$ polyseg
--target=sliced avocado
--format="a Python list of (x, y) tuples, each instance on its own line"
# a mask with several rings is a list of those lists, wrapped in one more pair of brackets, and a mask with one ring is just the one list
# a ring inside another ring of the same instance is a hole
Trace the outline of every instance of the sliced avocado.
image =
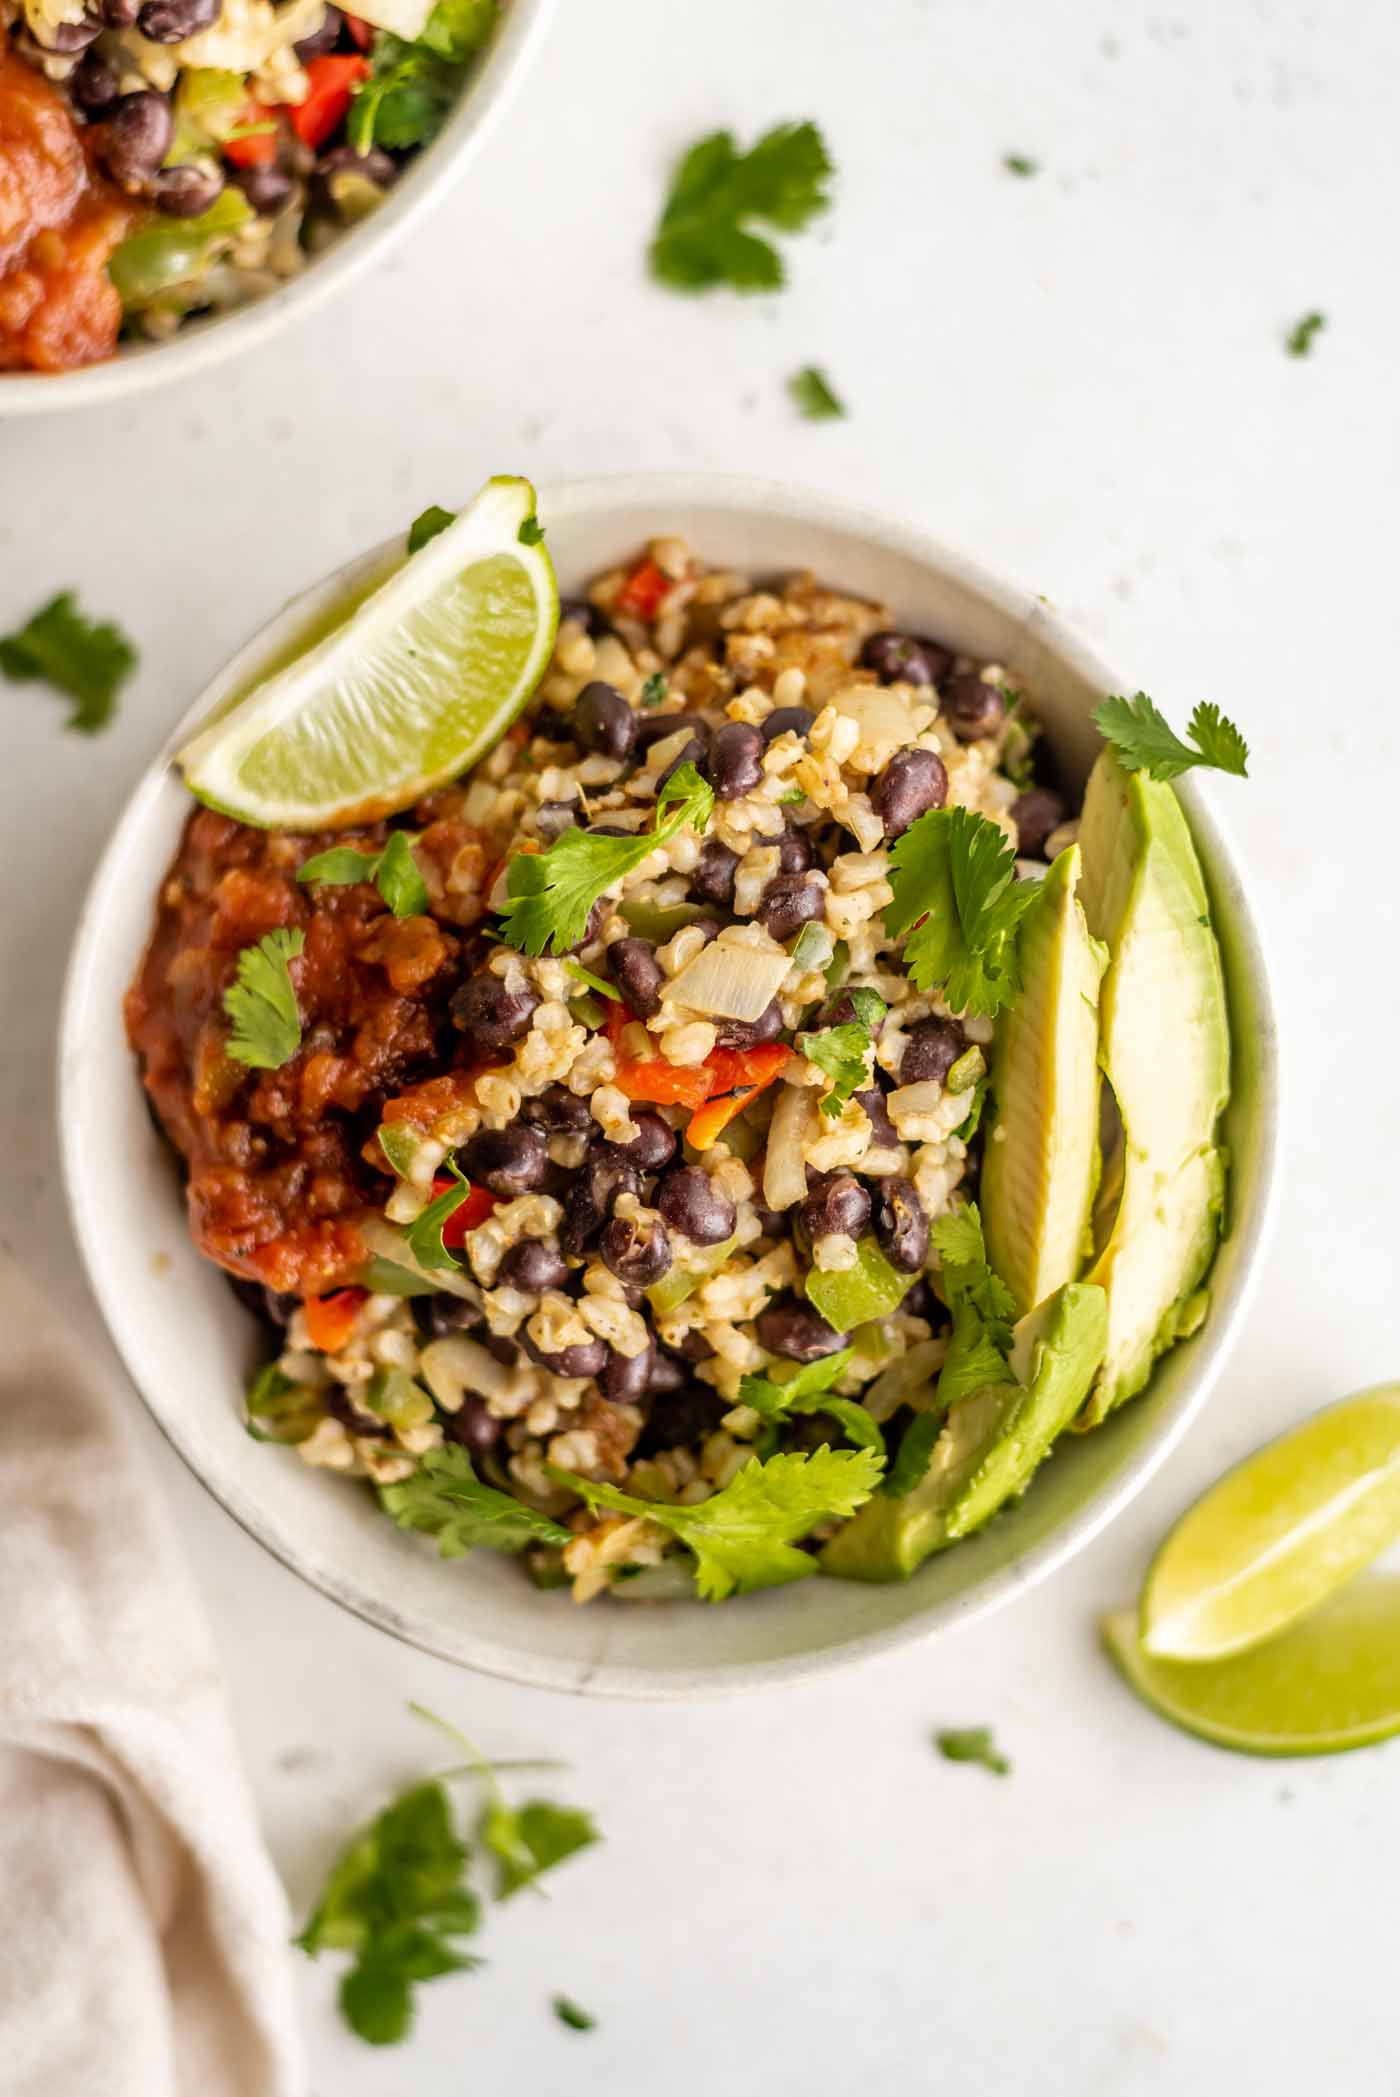
[(1091, 936), (1077, 892), (1081, 869), (1081, 851), (1076, 845), (1057, 856), (1021, 926), (1018, 947), (1023, 986), (1020, 1000), (998, 1023), (992, 1078), (995, 1113), (986, 1143), (980, 1201), (989, 1261), (1011, 1291), (1021, 1317), (1077, 1275), (1084, 1259), (1097, 1170), (1099, 990), (1108, 950)]
[(877, 1492), (821, 1551), (822, 1569), (831, 1576), (876, 1582), (908, 1577), (928, 1555), (978, 1528), (1010, 1498), (1022, 1492), (1054, 1441), (1081, 1406), (1101, 1359), (1108, 1320), (1103, 1291), (1095, 1287), (1068, 1283), (1018, 1324), (1013, 1341), (1012, 1366), (1025, 1381), (982, 1388), (952, 1407), (924, 1478), (902, 1499)]
[(1155, 1359), (1201, 1311), (1192, 1300), (1213, 1258), (1223, 1208), (1225, 1161), (1216, 1130), (1229, 1090), (1229, 1039), (1222, 971), (1204, 884), (1184, 814), (1170, 785), (1124, 771), (1106, 750), (1090, 777), (1081, 825), (1082, 898), (1090, 931), (1110, 948), (1100, 999), (1100, 1064), (1114, 1094), (1123, 1131), (1122, 1193), (1109, 1237), (1087, 1278), (1108, 1295), (1108, 1336), (1104, 1360), (1083, 1419), (1090, 1426), (1145, 1385)]

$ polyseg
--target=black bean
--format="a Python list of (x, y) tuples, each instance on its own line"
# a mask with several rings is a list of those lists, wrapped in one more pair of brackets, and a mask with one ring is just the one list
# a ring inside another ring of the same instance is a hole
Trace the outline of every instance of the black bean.
[(1059, 795), (1050, 789), (1038, 787), (1021, 794), (1013, 804), (1010, 814), (1017, 827), (1018, 851), (1024, 857), (1043, 857), (1049, 835), (1065, 821), (1065, 806)]
[(463, 1446), (474, 1456), (483, 1457), (491, 1453), (498, 1442), (504, 1429), (504, 1422), (493, 1417), (487, 1409), (485, 1401), (475, 1394), (468, 1393), (456, 1412), (449, 1414), (444, 1425), (444, 1440)]
[(294, 45), (297, 57), (304, 63), (314, 57), (333, 51), (339, 39), (344, 23), (344, 16), (336, 6), (327, 4), (322, 22), (317, 29)]
[(779, 872), (785, 875), (797, 874), (807, 871), (813, 863), (813, 847), (808, 834), (796, 826), (788, 825), (778, 842)]
[(614, 1216), (603, 1229), (600, 1247), (601, 1257), (608, 1268), (621, 1281), (639, 1289), (650, 1287), (669, 1271), (672, 1261), (670, 1242), (664, 1224), (658, 1221), (641, 1222), (632, 1218)]
[(526, 1100), (522, 1108), (523, 1118), (529, 1123), (550, 1133), (579, 1133), (595, 1129), (588, 1098), (574, 1094), (563, 1083), (553, 1082), (542, 1093)]
[(581, 805), (576, 801), (557, 800), (540, 804), (536, 812), (535, 827), (537, 835), (548, 843), (554, 842), (568, 830), (578, 826)]
[(783, 1211), (770, 1209), (760, 1201), (754, 1201), (753, 1208), (763, 1236), (770, 1238), (783, 1238), (787, 1233), (787, 1217)]
[(871, 801), (884, 826), (887, 839), (899, 838), (922, 814), (944, 807), (948, 784), (945, 767), (936, 752), (917, 748), (898, 750), (879, 775), (871, 789)]
[(146, 0), (137, 17), (137, 26), (150, 41), (162, 44), (178, 43), (210, 26), (217, 20), (221, 10), (221, 0)]
[(476, 1329), (484, 1323), (484, 1311), (474, 1302), (443, 1291), (412, 1299), (413, 1316), (420, 1332), (429, 1338), (441, 1338), (457, 1332)]
[[(813, 1024), (815, 1030), (821, 1030), (840, 1025), (857, 1024), (866, 1026), (850, 993), (843, 990), (835, 993), (826, 999), (820, 1008)], [(873, 1039), (877, 1040), (886, 1022), (882, 1015), (868, 1028)]]
[(329, 149), (318, 157), (312, 187), (314, 201), (325, 211), (340, 211), (340, 201), (336, 186), (336, 177), (356, 177), (382, 191), (389, 189), (398, 177), (399, 165), (382, 149), (374, 146), (362, 155), (347, 143)]
[(677, 1146), (677, 1134), (656, 1111), (633, 1106), (630, 1117), (638, 1132), (637, 1137), (626, 1143), (606, 1146), (629, 1161), (641, 1173), (658, 1172), (672, 1160)]
[(69, 83), (69, 91), (77, 106), (89, 116), (99, 116), (106, 113), (117, 100), (120, 92), (120, 78), (116, 68), (97, 52), (89, 50), (80, 62)]
[(276, 166), (239, 168), (231, 171), (231, 178), (244, 195), (252, 209), (258, 216), (268, 218), (275, 216), (286, 204), (292, 193), (294, 185), (292, 177)]
[(615, 983), (633, 1012), (643, 1019), (651, 1017), (660, 1007), (664, 973), (656, 958), (654, 946), (641, 936), (629, 936), (612, 943), (607, 950), (608, 964)]
[(636, 733), (636, 717), (627, 701), (615, 687), (601, 680), (594, 680), (586, 685), (578, 696), (571, 719), (573, 738), (583, 750), (615, 759), (625, 759), (632, 751)]
[(696, 1381), (687, 1381), (679, 1389), (656, 1392), (646, 1424), (636, 1446), (636, 1454), (647, 1455), (670, 1449), (698, 1445), (716, 1428), (729, 1406), (713, 1389)]
[(506, 1367), (514, 1367), (518, 1362), (521, 1349), (515, 1340), (504, 1335), (488, 1334), (483, 1343), (492, 1357)]
[(544, 1138), (539, 1131), (523, 1123), (513, 1123), (499, 1130), (483, 1129), (471, 1138), (465, 1149), (464, 1162), (468, 1176), (475, 1182), (502, 1196), (513, 1196), (538, 1188), (549, 1161)]
[(525, 1239), (512, 1246), (503, 1257), (498, 1272), (499, 1282), (526, 1293), (541, 1294), (547, 1289), (562, 1290), (569, 1279), (569, 1270), (563, 1256), (544, 1240)]
[(861, 661), (864, 666), (875, 670), (882, 682), (926, 686), (939, 683), (951, 667), (953, 654), (931, 638), (884, 630), (869, 637), (862, 650)]
[(159, 211), (165, 215), (180, 218), (199, 217), (212, 206), (226, 185), (222, 169), (212, 167), (206, 168), (193, 164), (182, 164), (160, 170), (154, 181), (154, 200)]
[(565, 599), (560, 602), (560, 622), (568, 620), (578, 623), (591, 638), (600, 638), (610, 632), (611, 628), (605, 614), (597, 607), (585, 600)]
[(135, 25), (142, 0), (102, 0), (101, 13), (105, 25), (112, 29), (124, 29)]
[(759, 916), (765, 930), (780, 944), (787, 943), (805, 924), (821, 918), (824, 908), (824, 893), (814, 882), (801, 875), (780, 874), (767, 884), (760, 901)]
[(755, 1320), (755, 1332), (760, 1344), (767, 1352), (803, 1363), (811, 1362), (838, 1351), (847, 1344), (847, 1336), (837, 1332), (809, 1305), (790, 1293), (785, 1293), (768, 1304)]
[(608, 1350), (604, 1342), (595, 1339), (568, 1345), (556, 1353), (546, 1354), (532, 1339), (523, 1327), (521, 1337), (525, 1351), (536, 1364), (561, 1377), (574, 1378), (596, 1378), (606, 1366)]
[(732, 906), (735, 886), (735, 877), (740, 855), (715, 838), (708, 838), (702, 847), (695, 867), (690, 878), (690, 894), (700, 900), (728, 908)]
[(950, 1069), (967, 1047), (961, 1024), (951, 1019), (934, 1017), (920, 1022), (910, 1030), (906, 1040), (899, 1072), (899, 1081), (902, 1086), (925, 1081), (945, 1082)]
[(657, 1206), (666, 1222), (699, 1245), (717, 1244), (733, 1235), (736, 1222), (735, 1206), (700, 1167), (691, 1166), (672, 1171), (661, 1183), (657, 1196)]
[(927, 1258), (929, 1239), (929, 1222), (922, 1202), (912, 1182), (902, 1177), (886, 1177), (879, 1181), (874, 1216), (875, 1235), (890, 1264), (899, 1271), (911, 1274), (921, 1271)]
[(565, 1199), (565, 1216), (559, 1234), (562, 1248), (574, 1256), (585, 1252), (609, 1218), (620, 1193), (638, 1193), (641, 1179), (636, 1167), (612, 1145), (595, 1144)]
[(352, 1434), (361, 1439), (388, 1439), (392, 1434), (392, 1429), (387, 1421), (368, 1411), (361, 1412), (354, 1404), (347, 1390), (339, 1386), (332, 1386), (326, 1397), (327, 1411)]
[(676, 1352), (689, 1362), (696, 1363), (712, 1358), (715, 1350), (707, 1337), (699, 1329), (691, 1329), (684, 1333), (676, 1343)]
[(1006, 703), (1002, 690), (974, 673), (965, 673), (950, 680), (941, 696), (942, 711), (956, 738), (965, 743), (993, 735), (1005, 717)]
[(468, 1050), (486, 1059), (511, 1045), (528, 1030), (531, 1017), (539, 1001), (539, 995), (529, 984), (516, 991), (508, 989), (502, 979), (487, 972), (468, 977), (453, 994), (450, 1007), (453, 1024), (463, 1032)]
[(758, 728), (741, 721), (728, 721), (716, 734), (710, 747), (709, 774), (716, 796), (722, 800), (734, 800), (751, 791), (762, 779), (763, 740)]
[(779, 1000), (775, 997), (753, 1022), (725, 1021), (719, 1025), (717, 1038), (719, 1046), (733, 1050), (746, 1049), (776, 1040), (783, 1030), (783, 1016)]
[(693, 765), (703, 780), (708, 777), (710, 731), (707, 724), (697, 717), (688, 717), (692, 732), (689, 740), (657, 777), (657, 795), (681, 767), (687, 764)]
[(613, 1348), (608, 1347), (606, 1364), (597, 1379), (599, 1391), (610, 1403), (640, 1403), (651, 1386), (651, 1376), (655, 1350), (650, 1344), (638, 1355), (629, 1358)]
[(937, 1297), (928, 1281), (922, 1276), (911, 1284), (900, 1306), (901, 1311), (909, 1315), (921, 1318), (928, 1322), (935, 1332), (941, 1332), (950, 1322), (950, 1313)]
[(842, 1170), (829, 1173), (810, 1174), (808, 1192), (798, 1211), (799, 1221), (811, 1242), (832, 1233), (858, 1238), (870, 1220), (871, 1196), (853, 1175)]
[(779, 735), (791, 732), (806, 740), (816, 716), (809, 710), (799, 706), (788, 706), (775, 709), (767, 716), (761, 725), (761, 734), (765, 743), (775, 740)]
[(138, 193), (149, 187), (168, 149), (173, 135), (173, 117), (170, 103), (164, 95), (149, 89), (121, 96), (100, 129), (97, 154), (116, 184), (129, 193)]
[(881, 1149), (897, 1148), (900, 1140), (889, 1117), (883, 1091), (876, 1085), (856, 1092), (853, 1096), (862, 1107), (871, 1125), (873, 1145)]
[(658, 1394), (678, 1391), (689, 1381), (689, 1372), (684, 1361), (658, 1347), (653, 1347), (648, 1355), (648, 1391)]

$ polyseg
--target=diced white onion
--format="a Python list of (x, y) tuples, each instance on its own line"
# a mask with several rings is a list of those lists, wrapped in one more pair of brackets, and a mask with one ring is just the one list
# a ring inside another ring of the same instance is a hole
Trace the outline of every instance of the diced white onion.
[(803, 1200), (807, 1192), (804, 1147), (812, 1111), (813, 1091), (783, 1083), (773, 1112), (769, 1132), (764, 1171), (763, 1190), (764, 1203), (770, 1209), (782, 1211)]
[(775, 997), (789, 971), (790, 959), (784, 950), (763, 951), (749, 944), (731, 943), (723, 933), (691, 960), (666, 987), (666, 1000), (710, 1016), (750, 1023), (758, 1019)]
[(487, 1398), (501, 1394), (509, 1385), (513, 1372), (494, 1358), (484, 1346), (465, 1335), (453, 1334), (432, 1342), (423, 1349), (419, 1359), (420, 1373), (436, 1401), (448, 1411), (455, 1412), (460, 1408), (468, 1391)]

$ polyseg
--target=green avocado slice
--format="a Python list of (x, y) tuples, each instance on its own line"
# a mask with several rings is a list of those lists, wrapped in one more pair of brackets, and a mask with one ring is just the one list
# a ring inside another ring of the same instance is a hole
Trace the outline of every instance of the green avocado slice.
[(1230, 1047), (1222, 969), (1201, 871), (1183, 812), (1170, 785), (1125, 772), (1106, 750), (1090, 777), (1081, 825), (1082, 898), (1090, 931), (1110, 949), (1100, 1000), (1100, 1064), (1114, 1095), (1123, 1131), (1122, 1192), (1111, 1232), (1087, 1279), (1106, 1290), (1109, 1336), (1082, 1424), (1093, 1425), (1146, 1384), (1156, 1358), (1203, 1315), (1198, 1291), (1214, 1256), (1223, 1208), (1226, 1164), (1217, 1139), (1219, 1117), (1228, 1096)]
[(1077, 845), (1057, 855), (1021, 927), (1018, 945), (1023, 988), (1020, 1000), (999, 1020), (991, 1079), (996, 1111), (987, 1137), (980, 1201), (989, 1261), (1011, 1292), (1021, 1317), (1077, 1275), (1084, 1260), (1098, 1162), (1099, 992), (1108, 950), (1092, 937), (1078, 895), (1082, 856)]
[(1054, 1441), (1081, 1408), (1102, 1356), (1107, 1324), (1105, 1293), (1095, 1286), (1068, 1283), (1016, 1326), (1011, 1365), (1023, 1382), (988, 1386), (973, 1392), (951, 1409), (924, 1478), (902, 1499), (878, 1493), (822, 1548), (821, 1569), (831, 1576), (879, 1583), (908, 1577), (927, 1556), (979, 1528), (1011, 1498), (1023, 1492)]

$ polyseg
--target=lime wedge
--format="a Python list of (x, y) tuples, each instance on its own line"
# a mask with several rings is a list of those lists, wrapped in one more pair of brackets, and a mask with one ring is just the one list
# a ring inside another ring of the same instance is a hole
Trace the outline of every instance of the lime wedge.
[(1140, 1635), (1145, 1652), (1156, 1659), (1207, 1663), (1254, 1646), (1323, 1601), (1400, 1536), (1400, 1384), (1376, 1387), (1332, 1406), (1248, 1458), (1198, 1501), (1169, 1535), (1148, 1571), (1141, 1603)]
[(199, 798), (254, 826), (318, 829), (365, 821), (404, 809), (430, 789), (456, 776), (499, 739), (534, 690), (549, 660), (558, 618), (557, 587), (550, 559), (536, 529), (520, 534), (535, 513), (535, 490), (522, 478), (493, 478), (451, 525), (404, 562), (320, 641), (260, 683), (178, 753), (188, 785)]
[(1158, 1660), (1143, 1652), (1138, 1640), (1136, 1612), (1124, 1609), (1104, 1619), (1102, 1631), (1106, 1647), (1132, 1689), (1158, 1713), (1180, 1727), (1220, 1746), (1261, 1755), (1304, 1755), (1337, 1752), (1377, 1742), (1400, 1731), (1400, 1578), (1375, 1572), (1359, 1580), (1263, 1646), (1209, 1663)]

